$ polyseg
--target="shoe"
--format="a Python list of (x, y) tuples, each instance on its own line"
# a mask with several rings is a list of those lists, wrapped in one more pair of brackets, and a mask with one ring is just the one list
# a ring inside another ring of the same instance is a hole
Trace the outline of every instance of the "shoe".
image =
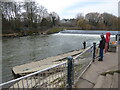
[(99, 58), (98, 62), (99, 61), (103, 61), (103, 59)]

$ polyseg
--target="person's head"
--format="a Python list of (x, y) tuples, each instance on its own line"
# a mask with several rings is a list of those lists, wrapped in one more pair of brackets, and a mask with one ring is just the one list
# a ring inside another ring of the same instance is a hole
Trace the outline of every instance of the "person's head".
[(105, 38), (104, 37), (103, 33), (101, 36), (101, 39)]

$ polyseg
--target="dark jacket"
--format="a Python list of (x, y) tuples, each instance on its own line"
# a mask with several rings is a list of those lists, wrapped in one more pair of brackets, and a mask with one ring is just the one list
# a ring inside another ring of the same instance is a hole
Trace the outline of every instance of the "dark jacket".
[(99, 44), (99, 48), (105, 49), (103, 48), (105, 48), (105, 44), (106, 42), (105, 38), (102, 38), (102, 39)]

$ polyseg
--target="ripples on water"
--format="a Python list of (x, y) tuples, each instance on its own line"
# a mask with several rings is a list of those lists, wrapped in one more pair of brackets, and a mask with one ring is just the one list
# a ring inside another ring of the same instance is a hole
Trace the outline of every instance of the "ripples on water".
[(82, 43), (84, 42), (82, 41), (87, 41), (87, 46), (92, 45), (93, 41), (98, 42), (100, 39), (99, 35), (92, 35), (82, 34), (84, 35), (78, 34), (65, 34), (57, 33), (59, 34), (47, 35), (29, 36), (25, 37), (9, 38), (7, 38), (3, 39), (2, 48), (3, 49), (2, 56), (3, 61), (2, 64), (3, 69), (2, 70), (3, 82), (7, 81), (13, 78), (12, 72), (11, 71), (13, 66), (20, 65), (26, 63), (32, 62), (33, 61), (37, 61), (51, 56), (55, 56), (59, 54), (60, 54), (74, 50), (77, 50), (83, 48)]

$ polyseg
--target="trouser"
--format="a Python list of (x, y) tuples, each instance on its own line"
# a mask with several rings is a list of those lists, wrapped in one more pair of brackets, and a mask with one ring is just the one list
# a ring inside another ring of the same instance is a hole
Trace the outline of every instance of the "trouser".
[(102, 58), (103, 60), (103, 50), (105, 49), (100, 48), (99, 56), (101, 60)]
[(105, 46), (105, 53), (108, 51), (109, 47), (109, 43), (106, 43)]

